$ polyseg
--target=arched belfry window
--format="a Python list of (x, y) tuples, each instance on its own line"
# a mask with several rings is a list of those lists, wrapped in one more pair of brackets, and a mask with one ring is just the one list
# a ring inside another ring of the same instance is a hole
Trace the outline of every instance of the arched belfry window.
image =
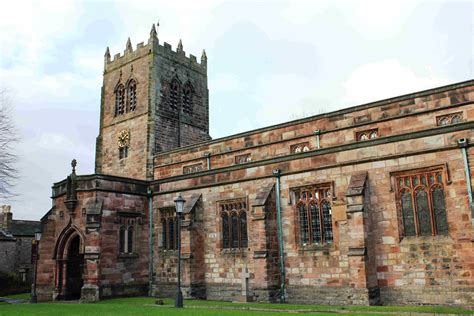
[(399, 172), (395, 174), (395, 180), (397, 184), (397, 202), (399, 209), (402, 231), (402, 236), (423, 236), (448, 235), (448, 227), (446, 215), (445, 187), (445, 177), (446, 173), (443, 167), (433, 167), (431, 168), (420, 169), (403, 172)]
[(125, 113), (125, 89), (123, 85), (121, 84), (119, 84), (116, 89), (115, 92), (115, 116), (122, 115)]
[(231, 200), (220, 202), (219, 206), (221, 222), (222, 236), (222, 248), (227, 249), (231, 249), (248, 248), (247, 216), (247, 204), (246, 199), (237, 199), (235, 200)]
[(137, 106), (137, 85), (135, 80), (133, 79), (131, 79), (128, 84), (127, 89), (127, 112), (134, 112)]
[(332, 212), (331, 201), (332, 197), (330, 184), (322, 184), (320, 185), (308, 186), (292, 189), (294, 195), (296, 200), (296, 213), (298, 223), (299, 237), (300, 244), (305, 245), (314, 244), (329, 243), (333, 242), (333, 233)]
[(193, 96), (194, 94), (192, 85), (188, 82), (184, 87), (183, 92), (183, 112), (188, 113), (188, 114), (192, 113), (193, 107)]
[(174, 110), (176, 110), (180, 107), (181, 89), (180, 85), (177, 79), (173, 79), (170, 85), (169, 103), (171, 108)]

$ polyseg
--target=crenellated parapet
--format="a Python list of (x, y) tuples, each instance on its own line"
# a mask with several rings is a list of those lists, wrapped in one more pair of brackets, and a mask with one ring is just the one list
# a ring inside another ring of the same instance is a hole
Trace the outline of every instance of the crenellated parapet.
[(207, 72), (207, 57), (205, 51), (203, 50), (200, 63), (199, 63), (195, 55), (190, 54), (186, 57), (186, 52), (184, 51), (182, 41), (180, 40), (176, 49), (177, 50), (173, 50), (171, 45), (166, 42), (160, 45), (155, 25), (154, 23), (150, 32), (150, 36), (147, 43), (141, 42), (136, 45), (134, 50), (130, 38), (128, 38), (123, 54), (117, 53), (111, 57), (109, 47), (107, 47), (104, 57), (104, 72), (108, 72), (122, 67), (126, 64), (132, 62), (137, 59), (144, 57), (148, 55), (155, 54), (170, 61), (192, 69), (199, 73), (206, 74)]

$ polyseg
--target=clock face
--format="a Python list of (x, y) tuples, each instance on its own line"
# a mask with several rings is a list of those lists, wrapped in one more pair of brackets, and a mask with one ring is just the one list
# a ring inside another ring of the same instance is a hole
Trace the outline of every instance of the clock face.
[(118, 138), (117, 143), (119, 148), (121, 148), (129, 146), (130, 136), (128, 131), (127, 130), (123, 130), (118, 133)]

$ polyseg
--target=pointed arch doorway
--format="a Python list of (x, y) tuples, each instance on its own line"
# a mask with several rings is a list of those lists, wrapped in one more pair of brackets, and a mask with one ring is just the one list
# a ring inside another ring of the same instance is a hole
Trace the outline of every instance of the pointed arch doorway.
[(63, 231), (59, 238), (55, 251), (56, 266), (55, 281), (55, 300), (77, 300), (81, 298), (81, 290), (84, 284), (84, 237), (76, 227), (69, 227)]
[(80, 239), (79, 235), (74, 236), (69, 244), (69, 248), (67, 253), (66, 270), (66, 287), (65, 300), (77, 300), (81, 298), (81, 289), (83, 285), (84, 254), (80, 252)]

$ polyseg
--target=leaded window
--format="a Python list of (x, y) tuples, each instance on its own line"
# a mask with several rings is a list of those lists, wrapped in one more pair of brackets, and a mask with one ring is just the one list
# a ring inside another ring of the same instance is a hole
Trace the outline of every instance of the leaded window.
[(118, 85), (115, 91), (115, 116), (123, 115), (125, 112), (125, 89), (123, 85), (121, 84), (119, 85)]
[(127, 112), (131, 112), (135, 111), (137, 104), (137, 88), (136, 81), (132, 79), (132, 80), (129, 81), (127, 91), (128, 97)]
[(164, 250), (177, 250), (178, 235), (177, 237), (178, 227), (178, 221), (175, 212), (175, 208), (170, 208), (161, 210), (161, 227), (162, 231), (161, 232), (162, 240), (161, 245)]
[(247, 219), (247, 204), (246, 199), (237, 199), (226, 201), (219, 203), (222, 233), (222, 248), (228, 248), (232, 249), (247, 248), (248, 246)]
[(308, 186), (292, 189), (292, 190), (297, 201), (296, 206), (298, 220), (299, 240), (302, 245), (329, 243), (333, 242), (332, 208), (331, 207), (331, 188), (330, 184), (321, 184), (323, 185)]
[(446, 207), (444, 186), (444, 171), (442, 167), (437, 167), (433, 168), (421, 169), (395, 174), (397, 186), (397, 203), (399, 207), (402, 231), (402, 236), (423, 236), (448, 235), (448, 228), (446, 216)]

